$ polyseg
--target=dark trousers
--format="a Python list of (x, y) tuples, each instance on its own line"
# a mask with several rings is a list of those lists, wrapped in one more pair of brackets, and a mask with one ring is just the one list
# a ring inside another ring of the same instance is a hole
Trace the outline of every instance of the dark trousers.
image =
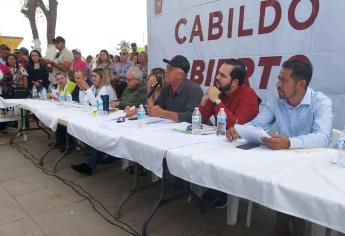
[(278, 212), (277, 213), (277, 217), (275, 229), (275, 236), (287, 236), (291, 235), (289, 226), (290, 222), (292, 223), (295, 236), (302, 236), (304, 235), (305, 227), (305, 222), (303, 219), (292, 216), (284, 213)]
[[(67, 127), (66, 127), (62, 125), (58, 124), (57, 129), (55, 133), (56, 141), (56, 143), (62, 145), (66, 145), (66, 141)], [(68, 135), (69, 146), (71, 147), (75, 145), (75, 138), (70, 135)]]

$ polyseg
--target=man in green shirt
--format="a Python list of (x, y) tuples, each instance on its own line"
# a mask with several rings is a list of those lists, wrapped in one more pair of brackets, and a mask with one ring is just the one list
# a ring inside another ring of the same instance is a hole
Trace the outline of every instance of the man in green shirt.
[(145, 87), (142, 83), (143, 76), (141, 71), (140, 69), (136, 67), (132, 67), (127, 71), (126, 76), (127, 87), (125, 89), (119, 101), (115, 101), (110, 103), (110, 106), (114, 108), (125, 109), (128, 107), (136, 106), (137, 107), (141, 104), (147, 103), (146, 102), (146, 98), (147, 92)]
[(62, 72), (58, 72), (55, 78), (57, 82), (58, 83), (54, 86), (57, 92), (57, 94), (52, 95), (52, 97), (54, 100), (58, 100), (59, 99), (59, 95), (62, 91), (64, 94), (64, 96), (67, 96), (69, 94), (73, 95), (72, 96), (72, 100), (74, 101), (78, 101), (79, 92), (78, 94), (75, 94), (76, 85), (77, 84), (69, 80), (66, 74)]

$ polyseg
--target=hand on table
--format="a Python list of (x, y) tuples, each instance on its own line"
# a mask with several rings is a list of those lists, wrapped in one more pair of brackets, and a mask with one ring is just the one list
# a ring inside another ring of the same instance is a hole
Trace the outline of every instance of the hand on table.
[(290, 140), (284, 136), (282, 135), (275, 135), (269, 138), (266, 138), (266, 137), (262, 139), (265, 145), (266, 145), (270, 148), (274, 150), (287, 149), (291, 148), (290, 147)]
[(229, 140), (231, 141), (235, 141), (235, 140), (239, 139), (240, 136), (239, 135), (235, 129), (234, 127), (230, 127), (227, 131), (226, 135)]

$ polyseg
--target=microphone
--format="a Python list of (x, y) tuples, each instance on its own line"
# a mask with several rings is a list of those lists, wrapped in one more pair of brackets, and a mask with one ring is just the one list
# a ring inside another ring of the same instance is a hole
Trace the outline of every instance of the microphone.
[(162, 81), (162, 79), (160, 78), (155, 79), (157, 80), (154, 86), (152, 87), (151, 88), (148, 93), (147, 96), (148, 99), (151, 95), (152, 96), (153, 93), (158, 85), (161, 85)]

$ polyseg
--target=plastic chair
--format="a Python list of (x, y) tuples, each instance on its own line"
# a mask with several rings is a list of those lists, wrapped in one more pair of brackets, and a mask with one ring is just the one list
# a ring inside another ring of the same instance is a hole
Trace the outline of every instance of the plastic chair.
[[(326, 227), (319, 225), (315, 223), (312, 223), (311, 228), (311, 236), (325, 236), (327, 232), (327, 231)], [(337, 129), (332, 129), (331, 136), (331, 142), (330, 144), (331, 148), (337, 148), (338, 140), (340, 136), (342, 131)], [(331, 236), (336, 236), (340, 234), (336, 231), (334, 230), (331, 230)]]

